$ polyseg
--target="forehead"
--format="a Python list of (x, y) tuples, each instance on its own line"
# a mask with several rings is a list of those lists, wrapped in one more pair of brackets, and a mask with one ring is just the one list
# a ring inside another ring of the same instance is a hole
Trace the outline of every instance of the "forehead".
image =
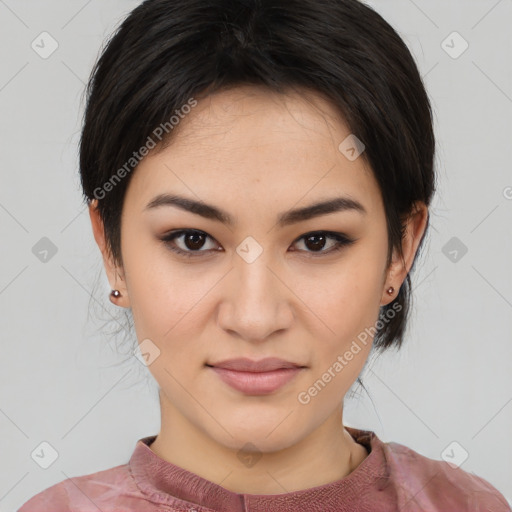
[[(198, 101), (197, 105), (180, 121), (176, 136), (171, 139), (171, 144), (175, 144), (203, 139), (201, 142), (206, 145), (210, 137), (216, 139), (214, 143), (222, 139), (242, 147), (250, 144), (255, 138), (260, 139), (275, 138), (277, 143), (282, 137), (284, 128), (287, 134), (306, 138), (309, 132), (315, 132), (318, 138), (339, 138), (340, 134), (350, 133), (344, 119), (327, 99), (318, 93), (304, 89), (300, 91), (289, 90), (286, 94), (281, 94), (262, 86), (242, 85), (231, 89), (219, 91)], [(236, 125), (236, 129), (229, 139), (223, 136), (227, 132), (232, 130)], [(250, 133), (252, 140), (246, 139)]]
[[(309, 91), (278, 94), (262, 87), (241, 86), (230, 90), (224, 90), (199, 100), (196, 106), (180, 119), (178, 129), (173, 132), (169, 144), (142, 160), (131, 180), (130, 188), (137, 189), (137, 194), (131, 196), (140, 202), (149, 200), (157, 193), (180, 190), (222, 205), (227, 199), (246, 195), (254, 206), (262, 207), (266, 197), (269, 206), (286, 202), (307, 204), (319, 198), (341, 194), (356, 197), (370, 210), (377, 204), (380, 193), (373, 175), (362, 156), (351, 162), (338, 147), (351, 133), (345, 121), (327, 99)], [(262, 202), (258, 202), (256, 196), (261, 196)]]

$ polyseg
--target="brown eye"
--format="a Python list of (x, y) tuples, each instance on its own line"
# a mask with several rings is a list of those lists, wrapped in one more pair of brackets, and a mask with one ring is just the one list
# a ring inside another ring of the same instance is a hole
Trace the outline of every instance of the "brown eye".
[(309, 249), (315, 252), (320, 251), (325, 247), (327, 237), (322, 234), (309, 235), (309, 236), (305, 238), (305, 246)]
[[(304, 252), (309, 253), (313, 256), (317, 256), (316, 252), (320, 256), (341, 250), (343, 247), (351, 245), (355, 241), (340, 233), (334, 233), (323, 231), (313, 232), (302, 236), (297, 242), (304, 240), (304, 246), (308, 249)], [(329, 243), (329, 239), (334, 242)], [(328, 250), (323, 250), (327, 246)]]
[(184, 234), (183, 242), (186, 247), (191, 250), (197, 250), (201, 249), (204, 244), (205, 240), (205, 234), (193, 232), (188, 234)]
[[(201, 256), (201, 253), (207, 253), (213, 250), (211, 247), (204, 249), (205, 243), (208, 239), (213, 240), (212, 237), (201, 231), (195, 230), (181, 230), (170, 233), (161, 239), (166, 245), (170, 249), (174, 252), (189, 257)], [(174, 241), (181, 239), (180, 245)]]

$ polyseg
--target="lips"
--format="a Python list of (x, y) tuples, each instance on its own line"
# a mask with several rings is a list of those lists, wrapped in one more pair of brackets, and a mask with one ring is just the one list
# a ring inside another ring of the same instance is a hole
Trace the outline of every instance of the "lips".
[(231, 370), (245, 372), (266, 372), (286, 368), (300, 368), (301, 365), (278, 358), (271, 357), (256, 361), (246, 358), (231, 359), (207, 365), (210, 366)]
[(222, 381), (233, 389), (248, 395), (266, 395), (275, 392), (296, 377), (305, 367), (295, 363), (277, 358), (267, 358), (257, 361), (245, 358), (239, 358), (222, 361), (211, 365), (207, 364)]

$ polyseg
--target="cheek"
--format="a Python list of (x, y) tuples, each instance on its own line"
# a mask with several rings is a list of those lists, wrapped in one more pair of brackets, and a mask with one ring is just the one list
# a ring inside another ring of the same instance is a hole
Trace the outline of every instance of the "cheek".
[(129, 284), (134, 326), (139, 344), (148, 338), (158, 347), (159, 355), (149, 369), (159, 384), (172, 396), (181, 393), (180, 387), (171, 375), (181, 382), (189, 381), (200, 370), (205, 359), (212, 350), (211, 338), (205, 336), (215, 311), (215, 303), (210, 298), (223, 283), (222, 276), (224, 272), (214, 271), (206, 267), (202, 270), (196, 265), (178, 265), (165, 255), (165, 251), (148, 251), (140, 248), (131, 253), (125, 264), (130, 270)]
[(167, 250), (154, 240), (147, 237), (132, 237), (126, 236), (123, 256), (126, 270), (128, 288), (130, 295), (130, 303), (139, 340), (146, 338), (153, 338), (161, 343), (170, 337), (176, 338), (190, 332), (192, 319), (197, 322), (197, 313), (201, 300), (214, 283), (213, 276), (197, 276), (197, 266), (176, 266)]
[(359, 249), (333, 265), (313, 267), (309, 272), (303, 272), (295, 279), (297, 294), (312, 311), (338, 336), (351, 330), (351, 326), (363, 325), (368, 320), (378, 314), (381, 300), (382, 274), (384, 256), (378, 258)]
[(353, 356), (354, 363), (349, 365), (354, 369), (355, 376), (364, 364), (365, 356), (370, 350), (375, 326), (379, 316), (381, 296), (382, 270), (384, 266), (385, 253), (370, 245), (362, 247), (328, 269), (323, 267), (312, 274), (304, 275), (299, 280), (300, 291), (297, 293), (310, 311), (314, 313), (311, 317), (314, 324), (308, 327), (314, 331), (315, 338), (323, 342), (316, 345), (315, 358), (321, 367), (328, 367), (349, 349), (358, 354)]
[(375, 333), (373, 327), (378, 319), (379, 307), (376, 297), (376, 288), (372, 278), (368, 274), (360, 280), (355, 273), (330, 280), (330, 290), (321, 297), (312, 309), (319, 312), (320, 322), (316, 322), (316, 330), (313, 334), (316, 341), (312, 355), (313, 378), (310, 384), (320, 391), (321, 398), (316, 400), (316, 407), (327, 414), (335, 403), (339, 403), (356, 380), (364, 366), (372, 347), (373, 337)]

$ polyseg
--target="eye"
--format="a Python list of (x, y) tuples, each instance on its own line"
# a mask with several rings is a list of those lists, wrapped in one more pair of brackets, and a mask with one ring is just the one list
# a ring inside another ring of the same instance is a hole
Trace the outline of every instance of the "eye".
[[(345, 247), (352, 244), (356, 241), (341, 233), (325, 231), (319, 231), (315, 232), (311, 232), (301, 236), (296, 242), (304, 240), (303, 244), (309, 249), (313, 251), (306, 251), (310, 257), (324, 256), (324, 255), (339, 251)], [(323, 250), (329, 238), (332, 242), (327, 250)]]
[[(207, 252), (212, 251), (211, 247), (206, 250), (200, 250), (203, 246), (206, 239), (214, 239), (202, 231), (188, 229), (190, 230), (180, 230), (171, 233), (162, 238), (162, 240), (170, 250), (186, 257), (194, 257), (201, 255), (193, 253)], [(181, 249), (174, 241), (183, 238)]]
[[(206, 240), (215, 240), (205, 232), (198, 230), (189, 229), (174, 231), (161, 238), (161, 239), (169, 249), (178, 254), (188, 257), (199, 257), (203, 253), (208, 253), (212, 251), (220, 251), (215, 246), (204, 249)], [(302, 236), (293, 243), (296, 244), (304, 239), (305, 250), (300, 250), (300, 252), (304, 252), (313, 257), (321, 256), (338, 251), (354, 243), (354, 240), (341, 233), (325, 231), (309, 232)], [(323, 250), (328, 240), (332, 241), (327, 250)], [(181, 239), (180, 245), (175, 241)]]

